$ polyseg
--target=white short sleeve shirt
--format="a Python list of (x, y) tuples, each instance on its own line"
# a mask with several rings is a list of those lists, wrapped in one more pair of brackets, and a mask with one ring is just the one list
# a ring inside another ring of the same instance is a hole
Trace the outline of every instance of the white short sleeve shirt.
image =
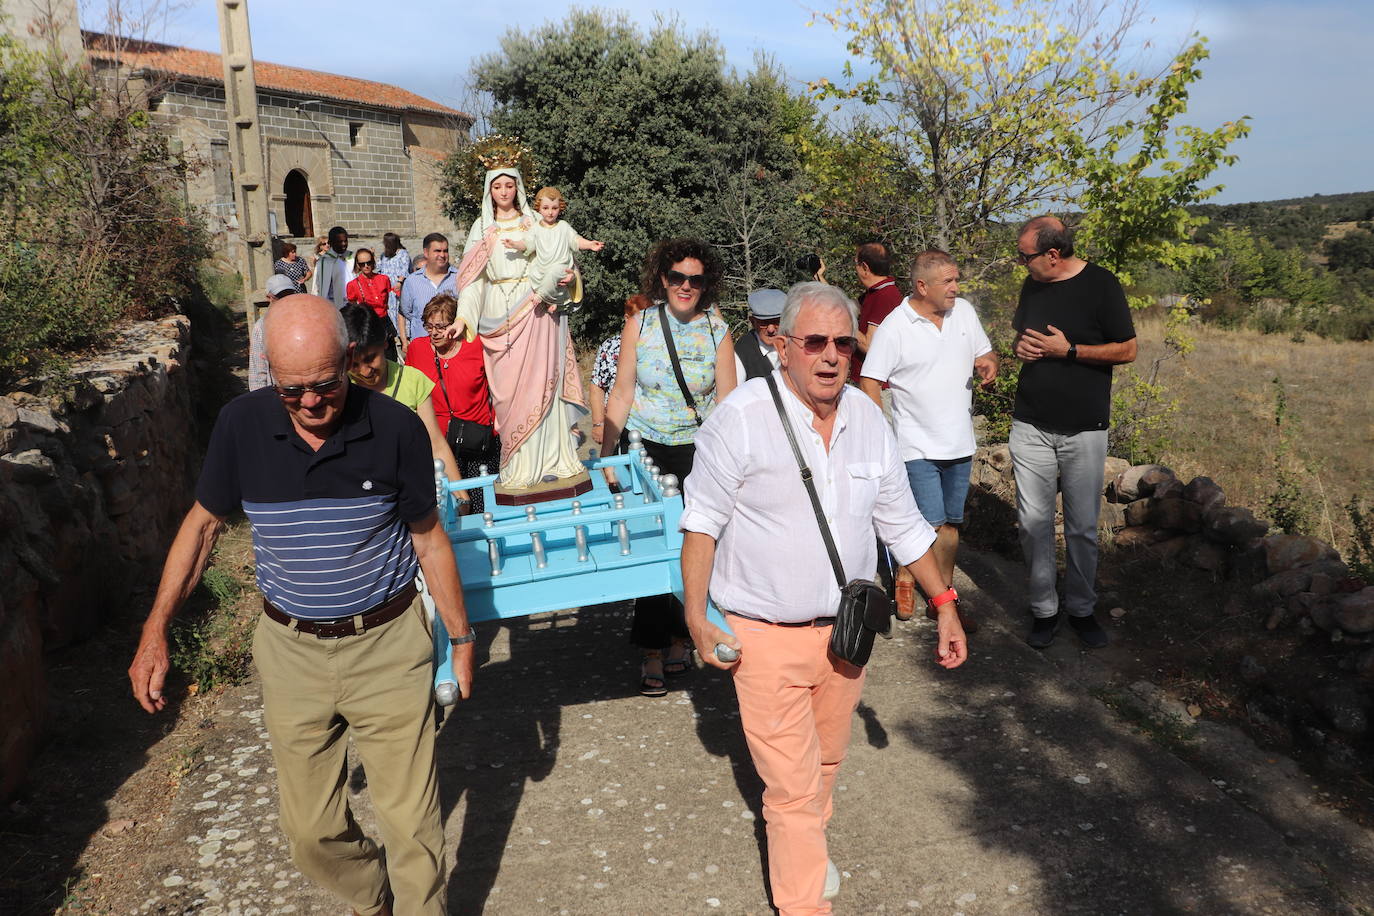
[(958, 297), (940, 327), (916, 312), (908, 298), (883, 321), (876, 331), (862, 368), (862, 376), (890, 384), (894, 423), (901, 460), (965, 458), (972, 455), (976, 448), (972, 423), (973, 361), (993, 349), (971, 303)]

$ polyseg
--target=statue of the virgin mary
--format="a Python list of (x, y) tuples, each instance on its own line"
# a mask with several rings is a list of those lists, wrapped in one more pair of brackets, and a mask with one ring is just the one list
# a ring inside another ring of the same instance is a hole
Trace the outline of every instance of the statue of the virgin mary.
[(535, 249), (532, 238), (522, 251), (504, 242), (524, 240), (535, 223), (519, 168), (497, 167), (486, 170), (479, 216), (473, 223), (467, 238), (457, 280), (459, 293), (455, 328), (461, 323), (466, 340), (480, 333), (497, 428), (502, 444), (500, 483), (504, 489), (520, 489), (584, 474), (569, 427), (587, 411), (586, 399), (564, 309), (550, 310), (545, 303), (560, 300), (558, 286), (568, 280), (563, 275), (542, 278), (543, 288), (532, 288), (528, 275)]

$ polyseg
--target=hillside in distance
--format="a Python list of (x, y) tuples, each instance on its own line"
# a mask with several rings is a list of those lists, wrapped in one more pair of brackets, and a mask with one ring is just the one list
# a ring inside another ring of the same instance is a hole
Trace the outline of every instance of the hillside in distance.
[(1200, 204), (1188, 208), (1191, 213), (1206, 217), (1211, 221), (1198, 233), (1204, 241), (1222, 228), (1248, 229), (1257, 237), (1267, 238), (1278, 248), (1299, 248), (1309, 252), (1318, 249), (1332, 224), (1374, 221), (1374, 190), (1338, 194), (1232, 204)]

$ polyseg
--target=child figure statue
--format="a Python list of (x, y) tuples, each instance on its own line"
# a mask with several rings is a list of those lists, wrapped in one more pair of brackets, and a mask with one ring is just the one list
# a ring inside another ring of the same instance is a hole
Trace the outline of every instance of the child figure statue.
[[(532, 260), (528, 275), (534, 289), (548, 289), (547, 278), (564, 276), (568, 270), (576, 270), (574, 259), (578, 251), (602, 251), (604, 242), (582, 238), (561, 216), (566, 206), (566, 201), (557, 187), (545, 186), (538, 191), (533, 201), (540, 218), (533, 226), (525, 239), (503, 239), (503, 244), (508, 248), (529, 254), (528, 245), (533, 244)], [(553, 297), (546, 296), (543, 300), (550, 311), (556, 311), (560, 306), (581, 301), (582, 293), (580, 271), (570, 285), (554, 287)]]

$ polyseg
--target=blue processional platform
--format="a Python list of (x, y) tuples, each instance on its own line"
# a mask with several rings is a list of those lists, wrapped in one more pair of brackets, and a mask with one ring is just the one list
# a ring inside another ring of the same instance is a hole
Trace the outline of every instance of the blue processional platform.
[[(470, 623), (607, 603), (666, 593), (683, 594), (680, 554), (683, 539), (678, 524), (684, 508), (679, 482), (673, 474), (661, 475), (643, 450), (637, 433), (631, 433), (628, 454), (584, 461), (594, 487), (579, 497), (521, 506), (497, 506), (494, 489), (499, 476), (491, 474), (452, 482), (436, 472), (436, 492), (440, 518), (455, 553)], [(439, 704), (451, 705), (457, 698), (448, 633), (440, 617), (434, 616), (435, 692)], [(486, 514), (460, 516), (456, 491), (482, 489)], [(613, 493), (601, 471), (614, 468), (621, 490)], [(708, 616), (718, 627), (727, 628), (719, 612), (708, 603)]]

